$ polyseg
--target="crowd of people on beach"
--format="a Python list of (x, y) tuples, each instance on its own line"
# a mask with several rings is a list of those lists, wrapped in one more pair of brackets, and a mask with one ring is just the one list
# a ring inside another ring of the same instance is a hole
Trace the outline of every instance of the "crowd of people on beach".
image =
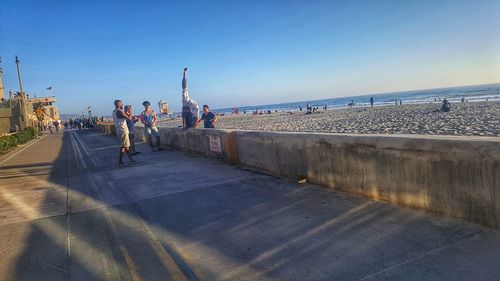
[[(160, 141), (161, 136), (157, 126), (158, 117), (156, 113), (152, 108), (150, 102), (146, 100), (142, 103), (144, 109), (139, 116), (132, 115), (132, 105), (124, 105), (122, 100), (116, 99), (114, 103), (115, 108), (112, 114), (114, 124), (116, 129), (116, 133), (120, 141), (119, 159), (118, 164), (125, 165), (123, 159), (126, 154), (131, 164), (137, 162), (132, 156), (139, 154), (135, 147), (134, 127), (136, 122), (141, 122), (144, 127), (144, 131), (150, 146), (153, 152), (161, 150)], [(203, 121), (204, 128), (215, 128), (215, 124), (217, 120), (215, 114), (211, 112), (208, 105), (203, 105), (203, 113), (199, 118), (199, 108), (198, 103), (189, 96), (187, 77), (187, 68), (184, 67), (182, 83), (182, 111), (183, 129), (195, 128)]]
[[(451, 104), (445, 97), (442, 101), (442, 105), (440, 109), (436, 110), (438, 111), (445, 112), (449, 112), (451, 108)], [(308, 114), (315, 113), (318, 109), (318, 107), (312, 107), (309, 101), (306, 106), (307, 110), (306, 114)], [(352, 108), (356, 106), (356, 102), (353, 100), (347, 104), (347, 108)], [(403, 105), (403, 101), (397, 98), (394, 102), (395, 105)], [(371, 107), (375, 106), (374, 105), (374, 98), (370, 97), (369, 102)], [(469, 101), (464, 98), (466, 97), (462, 97), (461, 101), (462, 103), (467, 102)], [(299, 105), (299, 111), (302, 111), (302, 107), (303, 106)], [(327, 109), (327, 105), (324, 105), (323, 108), (325, 110)], [(436, 97), (433, 101), (437, 101)], [(441, 101), (441, 99), (438, 100)], [(488, 101), (488, 99), (485, 100)]]
[[(305, 112), (306, 115), (310, 114), (319, 113), (326, 111), (328, 108), (328, 104), (316, 105), (312, 105), (311, 102), (307, 102), (305, 105), (299, 104), (297, 106), (299, 112)], [(251, 111), (247, 110), (242, 111), (243, 115), (249, 113), (253, 115), (263, 115), (281, 112), (285, 112), (291, 114), (295, 114), (294, 110), (278, 109), (271, 110), (267, 109), (257, 109)], [(352, 100), (346, 104), (346, 108), (356, 108), (361, 105), (361, 107), (369, 106), (370, 107), (375, 107), (375, 100), (373, 96), (369, 98), (367, 103), (362, 102), (358, 103), (354, 100)], [(448, 112), (451, 108), (451, 104), (445, 97), (443, 101), (441, 98), (434, 98), (435, 103), (437, 101), (442, 102), (442, 106), (435, 111)], [(394, 105), (399, 106), (403, 105), (403, 99), (396, 99), (391, 101)], [(238, 108), (232, 108), (231, 115), (238, 115), (239, 113)], [(464, 98), (466, 97), (462, 97), (461, 102), (470, 102)], [(217, 116), (224, 116), (224, 113), (216, 113)], [(380, 103), (380, 105), (386, 105), (387, 101)], [(487, 97), (485, 101), (488, 101)]]

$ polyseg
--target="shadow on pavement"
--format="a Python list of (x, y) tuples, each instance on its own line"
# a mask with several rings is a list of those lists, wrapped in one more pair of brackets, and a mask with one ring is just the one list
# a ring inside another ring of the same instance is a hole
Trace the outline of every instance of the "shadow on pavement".
[[(47, 213), (42, 209), (41, 218), (22, 225), (30, 231), (25, 246), (15, 263), (12, 280), (287, 280), (376, 280), (385, 278), (413, 280), (436, 279), (462, 279), (467, 276), (492, 281), (499, 270), (484, 263), (497, 256), (500, 243), (497, 233), (477, 226), (416, 211), (393, 207), (385, 204), (307, 184), (302, 185), (225, 165), (217, 161), (194, 157), (175, 151), (144, 153), (137, 157), (139, 164), (122, 168), (115, 167), (117, 149), (97, 149), (117, 144), (115, 138), (91, 131), (65, 131), (59, 155), (54, 163), (40, 163), (33, 166), (5, 166), (0, 169), (26, 168), (27, 173), (37, 166), (53, 165), (48, 181), (55, 191), (47, 192), (43, 205), (67, 205), (67, 212), (57, 214)], [(482, 255), (474, 255), (468, 249), (480, 245), (484, 251)]]

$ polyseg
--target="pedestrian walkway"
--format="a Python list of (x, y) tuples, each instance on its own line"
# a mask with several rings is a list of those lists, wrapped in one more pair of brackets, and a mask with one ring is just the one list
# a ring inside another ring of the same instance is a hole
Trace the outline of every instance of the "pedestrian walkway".
[(500, 232), (461, 221), (394, 206), (308, 184), (299, 184), (246, 170), (217, 161), (174, 151), (151, 152), (143, 143), (138, 145), (137, 163), (122, 167), (116, 166), (119, 146), (117, 138), (94, 131), (67, 130), (24, 145), (0, 158), (0, 280), (301, 280), (497, 280), (500, 275)]

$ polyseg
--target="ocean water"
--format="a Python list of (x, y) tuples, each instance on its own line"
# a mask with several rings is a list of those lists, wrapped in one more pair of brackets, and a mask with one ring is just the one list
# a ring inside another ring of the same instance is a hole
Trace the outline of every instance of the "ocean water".
[[(411, 104), (435, 102), (445, 98), (451, 102), (460, 102), (462, 97), (470, 102), (485, 101), (487, 98), (489, 101), (500, 100), (500, 83), (495, 84), (468, 86), (435, 89), (398, 92), (374, 94), (358, 96), (353, 96), (327, 99), (317, 100), (306, 100), (297, 102), (253, 106), (242, 106), (238, 107), (239, 112), (247, 111), (247, 113), (257, 110), (262, 111), (276, 111), (293, 111), (298, 110), (300, 104), (305, 109), (307, 102), (311, 102), (312, 107), (326, 105), (329, 109), (347, 107), (347, 104), (353, 101), (359, 106), (364, 106), (369, 105), (370, 97), (374, 97), (374, 105), (389, 105), (393, 104), (397, 101), (401, 100), (403, 104)], [(214, 112), (231, 113), (232, 108), (213, 109)]]
[[(487, 99), (491, 101), (500, 100), (500, 83), (495, 84), (468, 86), (423, 90), (374, 94), (326, 99), (316, 100), (305, 100), (298, 102), (285, 103), (251, 106), (242, 106), (238, 107), (239, 112), (247, 111), (247, 114), (255, 110), (262, 111), (276, 111), (294, 111), (298, 110), (300, 104), (305, 109), (307, 102), (311, 102), (313, 107), (327, 105), (329, 109), (344, 108), (353, 100), (357, 106), (368, 106), (370, 97), (374, 97), (374, 105), (390, 105), (394, 104), (396, 100), (400, 100), (405, 104), (412, 104), (434, 102), (434, 98), (438, 101), (445, 98), (452, 102), (460, 102), (463, 97), (470, 102), (484, 101)], [(233, 108), (223, 108), (219, 109), (213, 109), (214, 112), (225, 113), (231, 113)], [(75, 118), (78, 114), (60, 114), (62, 120), (67, 120), (70, 118)], [(178, 112), (173, 115), (180, 116)], [(304, 93), (304, 98), (308, 95)], [(107, 116), (108, 120), (112, 117)]]

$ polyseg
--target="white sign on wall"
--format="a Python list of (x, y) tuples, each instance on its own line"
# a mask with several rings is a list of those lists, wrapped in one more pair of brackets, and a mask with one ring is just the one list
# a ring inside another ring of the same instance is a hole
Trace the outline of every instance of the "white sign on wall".
[(209, 138), (210, 146), (210, 150), (214, 152), (220, 152), (222, 151), (221, 146), (221, 141), (219, 136), (214, 136), (210, 135)]

